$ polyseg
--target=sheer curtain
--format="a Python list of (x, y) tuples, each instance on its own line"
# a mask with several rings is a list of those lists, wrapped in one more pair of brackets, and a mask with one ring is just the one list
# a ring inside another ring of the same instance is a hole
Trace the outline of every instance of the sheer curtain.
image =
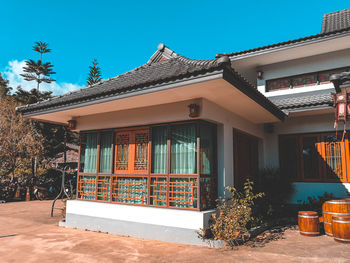
[(111, 167), (112, 149), (112, 144), (113, 138), (112, 133), (102, 133), (100, 136), (100, 173), (111, 173)]
[(201, 173), (204, 174), (211, 174), (213, 169), (213, 161), (214, 149), (213, 132), (213, 128), (211, 125), (205, 124), (201, 124), (200, 127), (200, 142), (201, 146), (200, 148), (201, 168)]
[(92, 133), (86, 135), (86, 144), (84, 160), (84, 167), (83, 172), (86, 173), (96, 173), (97, 163), (97, 141), (98, 135), (94, 133)]
[(180, 125), (172, 126), (171, 131), (171, 174), (194, 174), (196, 171), (196, 129), (194, 124), (187, 125)]
[(167, 171), (167, 127), (156, 127), (152, 129), (152, 154), (153, 152), (152, 161), (152, 173), (161, 174), (165, 174)]

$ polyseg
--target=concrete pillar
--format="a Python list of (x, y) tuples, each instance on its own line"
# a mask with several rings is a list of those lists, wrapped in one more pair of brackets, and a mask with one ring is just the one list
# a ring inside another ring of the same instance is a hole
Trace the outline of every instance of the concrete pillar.
[(233, 129), (231, 125), (227, 123), (218, 125), (218, 184), (218, 197), (221, 198), (225, 197), (225, 190), (226, 186), (233, 186), (233, 181), (234, 183), (233, 176), (233, 147)]

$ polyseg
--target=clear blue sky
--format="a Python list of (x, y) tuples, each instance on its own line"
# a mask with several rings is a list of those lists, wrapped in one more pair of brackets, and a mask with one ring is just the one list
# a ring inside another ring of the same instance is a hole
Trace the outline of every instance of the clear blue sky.
[(176, 1), (118, 1), (60, 0), (55, 1), (9, 0), (1, 2), (0, 72), (6, 72), (11, 78), (9, 63), (14, 67), (13, 61), (20, 62), (29, 58), (38, 58), (31, 48), (35, 40), (49, 42), (53, 52), (43, 58), (55, 64), (57, 82), (84, 85), (92, 58), (97, 58), (102, 70), (103, 78), (109, 78), (145, 63), (153, 53), (159, 43), (164, 43), (178, 53), (191, 58), (206, 59), (213, 58), (216, 53), (238, 51), (319, 33), (321, 29), (322, 15), (329, 12), (350, 8), (350, 1), (341, 1), (306, 0), (300, 1), (203, 1), (198, 0)]

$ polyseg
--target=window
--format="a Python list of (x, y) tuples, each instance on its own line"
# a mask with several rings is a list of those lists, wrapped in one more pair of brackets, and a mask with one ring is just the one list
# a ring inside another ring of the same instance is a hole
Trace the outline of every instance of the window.
[(185, 125), (176, 125), (171, 127), (171, 157), (170, 155), (171, 163), (171, 174), (196, 174), (196, 128), (194, 124)]
[(204, 121), (197, 120), (190, 122), (175, 123), (143, 127), (125, 128), (112, 131), (91, 132), (81, 135), (80, 162), (78, 181), (78, 199), (138, 205), (199, 210), (208, 209), (215, 207), (216, 194), (216, 126)]
[(303, 175), (305, 179), (315, 179), (319, 177), (319, 161), (320, 157), (319, 140), (318, 136), (309, 135), (304, 135), (306, 136), (302, 136), (302, 149), (301, 147), (302, 154), (301, 159), (302, 163)]
[(339, 73), (350, 70), (348, 66), (345, 68), (341, 68), (324, 71), (310, 73), (286, 77), (275, 79), (266, 80), (266, 92), (277, 90), (281, 90), (285, 89), (296, 88), (320, 84), (329, 83), (329, 77), (333, 74)]
[(280, 137), (280, 165), (282, 173), (291, 178), (298, 181), (350, 182), (349, 151), (349, 141), (347, 137), (341, 142), (341, 133), (338, 137), (333, 133), (321, 133), (319, 134), (281, 135)]
[(115, 172), (119, 174), (141, 174), (148, 173), (148, 160), (149, 130), (145, 129), (146, 130), (132, 130), (126, 131), (116, 132), (115, 159)]
[(113, 135), (110, 131), (109, 133), (101, 133), (100, 138), (100, 155), (99, 164), (100, 162), (99, 171), (101, 173), (112, 173), (112, 155), (113, 139)]
[(214, 171), (214, 155), (216, 154), (214, 151), (214, 144), (215, 146), (214, 138), (215, 130), (213, 126), (209, 124), (205, 123), (201, 123), (200, 126), (200, 153), (201, 173), (204, 174), (212, 174)]
[(167, 153), (168, 149), (167, 144), (168, 138), (167, 133), (168, 135), (168, 130), (166, 126), (161, 126), (159, 127), (154, 127), (152, 130), (152, 173), (159, 174), (166, 174), (167, 172)]
[(280, 167), (283, 172), (284, 175), (290, 178), (296, 179), (297, 178), (298, 168), (297, 166), (298, 162), (298, 140), (296, 136), (283, 136), (280, 141)]
[(83, 134), (81, 142), (80, 163), (80, 172), (87, 173), (96, 173), (97, 171), (97, 154), (98, 134), (96, 133), (91, 133), (87, 134)]

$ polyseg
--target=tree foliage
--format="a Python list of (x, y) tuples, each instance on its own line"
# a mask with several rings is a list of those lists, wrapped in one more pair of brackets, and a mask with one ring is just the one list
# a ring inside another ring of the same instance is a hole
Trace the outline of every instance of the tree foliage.
[(16, 113), (16, 107), (18, 104), (11, 98), (2, 98), (0, 101), (0, 160), (0, 168), (4, 174), (12, 173), (13, 177), (15, 169), (21, 164), (21, 160), (28, 158), (33, 158), (40, 155), (43, 149), (42, 140), (42, 136), (37, 131), (31, 121), (24, 120), (21, 115)]
[[(70, 131), (66, 131), (64, 126), (56, 124), (46, 123), (34, 121), (32, 123), (35, 128), (40, 135), (41, 133), (42, 143), (44, 146), (42, 150), (42, 155), (46, 162), (48, 162), (52, 159), (57, 157), (61, 153), (67, 150), (72, 150), (71, 148), (65, 147), (64, 142), (66, 139), (67, 143), (76, 144), (78, 143), (78, 138), (77, 134)], [(39, 102), (47, 99), (52, 98), (52, 92), (42, 91), (35, 89), (28, 91), (24, 90), (19, 87), (14, 94), (13, 97), (17, 102), (24, 105)]]
[(0, 98), (2, 98), (9, 95), (12, 89), (12, 88), (8, 86), (9, 82), (9, 81), (4, 78), (3, 77), (0, 71)]
[(102, 80), (101, 75), (102, 77), (100, 67), (99, 68), (98, 63), (96, 59), (94, 59), (93, 63), (92, 61), (92, 66), (89, 66), (90, 69), (87, 80), (87, 85), (90, 86), (100, 82)]
[(52, 98), (52, 92), (50, 91), (40, 91), (36, 89), (31, 89), (33, 90), (27, 91), (25, 90), (20, 87), (19, 86), (13, 95), (13, 98), (19, 103), (24, 105), (29, 104), (37, 103), (37, 102)]
[(50, 83), (54, 81), (56, 81), (50, 77), (54, 74), (56, 73), (53, 71), (53, 65), (49, 62), (43, 63), (42, 58), (43, 54), (51, 52), (51, 49), (48, 48), (48, 44), (44, 42), (35, 42), (35, 44), (33, 48), (34, 51), (39, 53), (41, 58), (37, 61), (30, 59), (26, 61), (25, 60), (26, 65), (23, 69), (25, 73), (20, 75), (23, 76), (26, 81), (36, 81), (37, 83), (37, 90), (39, 90), (40, 84), (44, 82), (45, 83)]

